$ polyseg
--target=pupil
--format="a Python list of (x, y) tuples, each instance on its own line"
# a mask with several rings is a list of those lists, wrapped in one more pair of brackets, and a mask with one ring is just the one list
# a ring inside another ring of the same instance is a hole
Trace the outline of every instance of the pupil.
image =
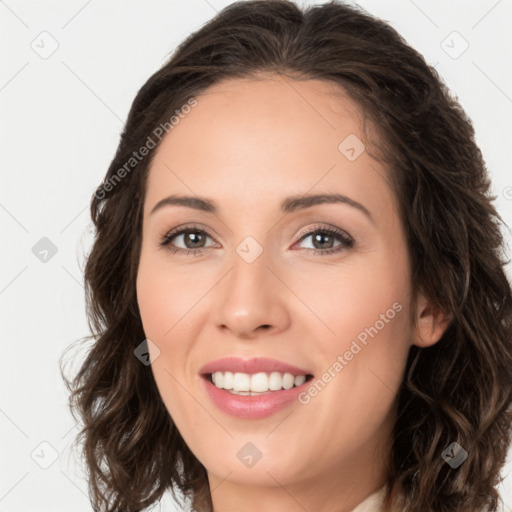
[[(199, 239), (199, 241), (200, 243), (201, 236), (203, 236), (195, 232), (189, 232), (188, 237), (189, 235), (189, 239), (194, 238)], [(192, 245), (193, 244), (198, 242), (198, 240), (194, 241), (196, 242), (192, 241)]]
[[(326, 238), (330, 238), (330, 235), (324, 234), (317, 234), (315, 237), (315, 244), (318, 239)], [(319, 247), (322, 248), (322, 247), (323, 246)]]

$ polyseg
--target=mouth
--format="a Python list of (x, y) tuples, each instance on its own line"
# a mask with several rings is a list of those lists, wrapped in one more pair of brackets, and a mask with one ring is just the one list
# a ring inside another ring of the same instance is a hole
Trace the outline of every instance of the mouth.
[(296, 375), (288, 372), (261, 372), (250, 374), (249, 373), (225, 371), (217, 371), (212, 373), (202, 374), (203, 378), (220, 390), (224, 390), (234, 395), (247, 396), (256, 396), (265, 395), (300, 387), (306, 384), (313, 379), (313, 375), (297, 373)]
[(241, 419), (256, 420), (271, 416), (293, 405), (309, 385), (314, 376), (309, 369), (299, 367), (284, 361), (263, 357), (248, 359), (232, 356), (218, 359), (207, 364), (198, 371), (204, 384), (204, 391), (216, 407), (227, 414)]

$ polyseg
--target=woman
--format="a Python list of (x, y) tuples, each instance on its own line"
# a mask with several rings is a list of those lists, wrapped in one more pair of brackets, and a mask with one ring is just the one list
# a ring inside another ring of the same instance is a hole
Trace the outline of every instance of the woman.
[(91, 212), (98, 233), (85, 268), (89, 317), (95, 343), (70, 386), (72, 407), (84, 421), (81, 437), (95, 510), (137, 511), (156, 503), (167, 489), (188, 498), (196, 511), (264, 510), (473, 512), (498, 509), (498, 481), (510, 442), (512, 362), (512, 296), (504, 270), (499, 217), (489, 195), (490, 181), (469, 120), (435, 72), (390, 26), (356, 8), (333, 2), (303, 10), (285, 0), (235, 2), (181, 44), (167, 64), (147, 81), (135, 98), (116, 153), (104, 181), (92, 197)]

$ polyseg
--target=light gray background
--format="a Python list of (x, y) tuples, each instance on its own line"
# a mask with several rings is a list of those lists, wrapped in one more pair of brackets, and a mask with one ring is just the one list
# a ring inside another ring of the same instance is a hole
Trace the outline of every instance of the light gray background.
[[(40, 1), (0, 0), (0, 44), (3, 51), (0, 71), (1, 153), (0, 225), (3, 230), (0, 272), (1, 341), (0, 378), (0, 512), (90, 511), (85, 477), (69, 449), (77, 430), (67, 408), (67, 395), (58, 370), (57, 360), (70, 343), (87, 335), (82, 279), (83, 257), (92, 242), (88, 204), (95, 187), (99, 184), (114, 154), (122, 126), (137, 90), (161, 66), (178, 43), (231, 2), (227, 0), (105, 1), (96, 0)], [(358, 4), (392, 24), (442, 75), (474, 122), (478, 142), (491, 172), (498, 210), (507, 224), (512, 225), (512, 178), (510, 158), (512, 126), (512, 0), (437, 1), (427, 0), (361, 0)], [(32, 251), (43, 236), (49, 238), (58, 251), (44, 263)], [(506, 510), (512, 512), (512, 475), (507, 477), (501, 490)], [(179, 510), (168, 500), (155, 510)], [(510, 461), (503, 475), (508, 475), (512, 467)]]

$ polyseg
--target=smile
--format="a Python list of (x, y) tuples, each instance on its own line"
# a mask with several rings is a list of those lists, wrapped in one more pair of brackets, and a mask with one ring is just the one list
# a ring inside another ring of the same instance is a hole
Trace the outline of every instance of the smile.
[(233, 394), (246, 395), (251, 396), (264, 393), (285, 390), (300, 386), (305, 383), (308, 377), (307, 375), (294, 375), (290, 373), (273, 372), (269, 373), (261, 372), (253, 374), (238, 372), (234, 373), (228, 371), (224, 372), (218, 371), (211, 375), (211, 381), (217, 388), (226, 390)]

